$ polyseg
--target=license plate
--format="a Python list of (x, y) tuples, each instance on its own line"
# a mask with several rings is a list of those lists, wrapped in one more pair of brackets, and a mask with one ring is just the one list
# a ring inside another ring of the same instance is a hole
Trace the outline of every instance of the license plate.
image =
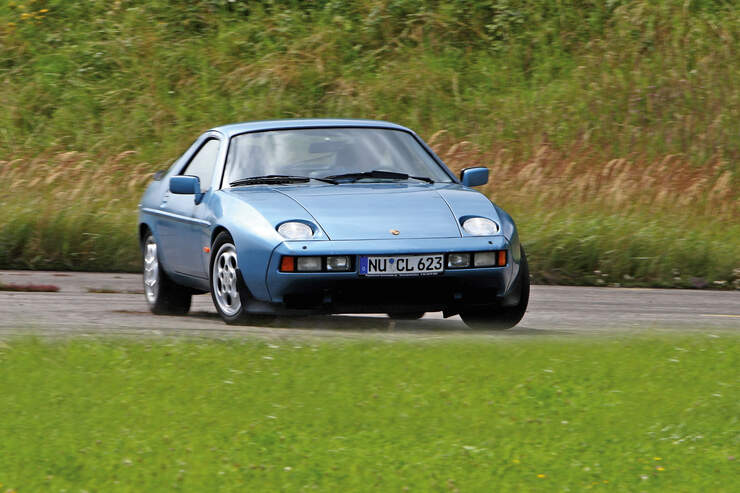
[(359, 269), (359, 275), (376, 276), (413, 276), (435, 274), (443, 272), (444, 268), (444, 256), (441, 254), (431, 254), (433, 255), (403, 256), (360, 256)]

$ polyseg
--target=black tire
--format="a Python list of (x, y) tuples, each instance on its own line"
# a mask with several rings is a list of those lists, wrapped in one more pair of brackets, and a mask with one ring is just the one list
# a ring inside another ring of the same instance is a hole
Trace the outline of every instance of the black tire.
[[(154, 237), (149, 230), (145, 235), (142, 244), (142, 258), (144, 266), (143, 279), (146, 300), (151, 312), (158, 315), (184, 315), (188, 313), (191, 307), (192, 291), (173, 282), (167, 275), (159, 262), (158, 247)], [(154, 283), (150, 284), (153, 279)]]
[(461, 310), (460, 315), (465, 324), (472, 329), (483, 330), (504, 330), (509, 329), (517, 325), (523, 317), (526, 311), (528, 304), (530, 292), (530, 284), (528, 264), (523, 247), (521, 250), (521, 259), (519, 273), (513, 289), (519, 289), (519, 298), (517, 304), (510, 306), (506, 306), (492, 305)]
[[(232, 237), (228, 232), (222, 231), (216, 238), (211, 248), (212, 255), (210, 260), (209, 273), (210, 291), (215, 308), (223, 320), (230, 325), (262, 325), (275, 319), (273, 315), (257, 315), (248, 313), (245, 308), (250, 300), (251, 296), (242, 277), (236, 258), (236, 251)], [(216, 271), (221, 264), (228, 272), (220, 274)], [(230, 267), (226, 264), (233, 261)], [(225, 256), (228, 252), (228, 260)]]
[(426, 312), (392, 312), (387, 314), (391, 319), (398, 320), (416, 320), (422, 318)]

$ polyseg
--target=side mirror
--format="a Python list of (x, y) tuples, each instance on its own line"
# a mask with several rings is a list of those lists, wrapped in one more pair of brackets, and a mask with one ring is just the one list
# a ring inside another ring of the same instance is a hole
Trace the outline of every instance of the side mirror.
[(170, 178), (169, 188), (172, 193), (177, 194), (194, 195), (194, 200), (196, 205), (202, 201), (205, 194), (201, 192), (199, 179), (197, 176), (185, 175), (180, 175)]
[(489, 172), (488, 168), (482, 167), (477, 167), (473, 168), (467, 168), (462, 170), (460, 174), (460, 178), (463, 185), (467, 187), (473, 187), (483, 185), (488, 183), (489, 176)]
[(192, 194), (199, 195), (201, 192), (199, 178), (195, 176), (185, 175), (181, 175), (179, 176), (175, 176), (170, 179), (170, 191), (175, 194)]

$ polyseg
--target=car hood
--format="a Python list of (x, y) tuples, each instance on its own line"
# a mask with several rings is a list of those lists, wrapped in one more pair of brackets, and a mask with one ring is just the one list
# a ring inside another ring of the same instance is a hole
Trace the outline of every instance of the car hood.
[(289, 197), (299, 204), (314, 218), (331, 240), (361, 240), (401, 238), (448, 238), (461, 236), (459, 218), (465, 215), (481, 215), (498, 220), (491, 202), (479, 193), (456, 185), (448, 186), (439, 186), (396, 184), (346, 184), (337, 186), (275, 187), (275, 191)]

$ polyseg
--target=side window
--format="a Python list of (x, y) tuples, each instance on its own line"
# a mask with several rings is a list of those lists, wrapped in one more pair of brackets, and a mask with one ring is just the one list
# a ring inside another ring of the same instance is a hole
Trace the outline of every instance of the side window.
[(190, 162), (180, 174), (187, 175), (197, 176), (200, 181), (202, 191), (206, 191), (211, 185), (211, 181), (216, 164), (219, 148), (219, 139), (212, 139), (207, 141), (193, 157)]

